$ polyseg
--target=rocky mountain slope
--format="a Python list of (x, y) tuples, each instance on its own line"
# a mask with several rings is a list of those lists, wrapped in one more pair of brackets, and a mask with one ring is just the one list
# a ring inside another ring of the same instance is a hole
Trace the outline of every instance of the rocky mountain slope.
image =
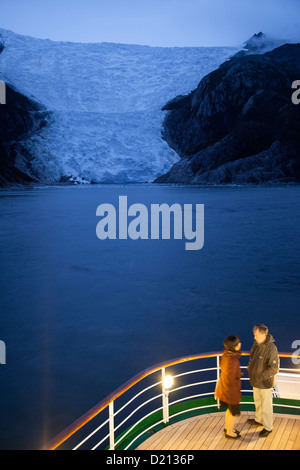
[(294, 80), (300, 79), (300, 44), (286, 44), (262, 54), (242, 52), (223, 63), (220, 67), (203, 78), (196, 89), (187, 95), (178, 97), (168, 102), (163, 108), (167, 112), (163, 125), (163, 137), (182, 158), (167, 173), (155, 180), (160, 183), (212, 184), (235, 183), (255, 183), (275, 181), (300, 181), (300, 107), (293, 104), (291, 100), (291, 85)]
[[(38, 103), (21, 94), (11, 86), (6, 85), (6, 100), (9, 105), (0, 105), (0, 187), (12, 183), (24, 184), (30, 182), (37, 181), (30, 173), (29, 169), (32, 156), (24, 147), (22, 142), (41, 131), (46, 124), (49, 113)], [(15, 161), (22, 153), (24, 163), (17, 166)]]

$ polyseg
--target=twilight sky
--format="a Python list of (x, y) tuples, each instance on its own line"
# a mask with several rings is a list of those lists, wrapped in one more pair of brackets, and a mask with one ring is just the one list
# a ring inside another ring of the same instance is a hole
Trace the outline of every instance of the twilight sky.
[(254, 34), (261, 31), (270, 36), (300, 42), (300, 0), (0, 0), (0, 27), (11, 30), (16, 33), (55, 40), (79, 42), (114, 42), (134, 44), (146, 44), (152, 46), (202, 46), (239, 45)]

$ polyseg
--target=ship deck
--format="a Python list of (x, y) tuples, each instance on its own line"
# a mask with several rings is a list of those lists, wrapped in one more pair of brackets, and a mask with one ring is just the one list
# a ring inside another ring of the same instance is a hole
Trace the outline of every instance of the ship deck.
[(274, 425), (272, 433), (266, 438), (259, 437), (259, 433), (263, 427), (250, 426), (247, 422), (248, 417), (254, 417), (253, 412), (241, 412), (241, 414), (237, 419), (235, 428), (241, 432), (241, 438), (235, 440), (225, 438), (224, 431), (225, 413), (219, 411), (218, 413), (206, 414), (183, 420), (168, 426), (154, 434), (137, 447), (137, 450), (215, 450), (300, 450), (300, 415), (291, 415), (274, 413)]

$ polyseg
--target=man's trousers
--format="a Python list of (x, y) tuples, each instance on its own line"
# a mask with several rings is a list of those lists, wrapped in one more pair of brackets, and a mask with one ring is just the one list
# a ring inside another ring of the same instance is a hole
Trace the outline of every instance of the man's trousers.
[(255, 410), (255, 420), (260, 423), (264, 425), (264, 428), (268, 431), (272, 431), (273, 427), (273, 407), (272, 388), (268, 389), (260, 389), (253, 386), (253, 394), (256, 412)]

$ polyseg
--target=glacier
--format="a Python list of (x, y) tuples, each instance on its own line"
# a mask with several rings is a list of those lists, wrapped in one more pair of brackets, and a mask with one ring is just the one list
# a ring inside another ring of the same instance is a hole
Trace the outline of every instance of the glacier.
[[(144, 45), (132, 45), (113, 43), (82, 43), (60, 42), (20, 35), (11, 31), (0, 29), (0, 42), (4, 46), (0, 55), (0, 80), (16, 88), (19, 92), (43, 105), (48, 110), (46, 126), (30, 135), (23, 138), (15, 164), (22, 171), (29, 173), (43, 183), (55, 183), (61, 181), (80, 183), (126, 183), (151, 182), (168, 171), (180, 158), (163, 139), (161, 134), (165, 111), (161, 108), (175, 96), (187, 94), (196, 88), (202, 78), (240, 50), (241, 46), (233, 47), (154, 47)], [(29, 171), (25, 155), (32, 156)]]

